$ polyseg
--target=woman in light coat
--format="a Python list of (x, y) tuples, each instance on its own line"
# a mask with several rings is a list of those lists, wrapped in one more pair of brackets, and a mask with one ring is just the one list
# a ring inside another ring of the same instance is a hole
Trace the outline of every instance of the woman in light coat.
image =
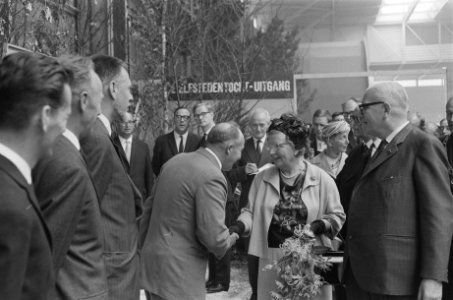
[[(243, 209), (236, 224), (230, 227), (230, 232), (236, 232), (241, 235), (250, 237), (249, 254), (259, 257), (258, 292), (257, 299), (271, 299), (270, 291), (276, 291), (276, 271), (263, 271), (263, 267), (284, 256), (279, 246), (287, 238), (293, 236), (294, 230), (298, 225), (311, 224), (312, 231), (327, 247), (341, 228), (345, 220), (345, 216), (334, 180), (322, 170), (303, 159), (306, 142), (309, 137), (309, 133), (305, 126), (296, 116), (285, 114), (281, 118), (272, 120), (268, 132), (267, 147), (274, 163), (273, 167), (264, 170), (256, 175), (250, 189), (248, 205)], [(322, 287), (322, 293), (315, 299), (332, 299), (332, 290), (330, 284)]]

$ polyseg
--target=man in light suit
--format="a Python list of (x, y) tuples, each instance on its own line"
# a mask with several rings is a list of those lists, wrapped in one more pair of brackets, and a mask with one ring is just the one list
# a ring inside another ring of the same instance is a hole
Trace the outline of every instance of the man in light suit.
[[(248, 125), (252, 136), (246, 140), (244, 148), (242, 152), (241, 158), (236, 164), (234, 168), (229, 172), (229, 176), (233, 182), (241, 182), (241, 191), (239, 209), (241, 209), (247, 205), (248, 201), (248, 196), (251, 184), (258, 169), (264, 165), (271, 162), (271, 159), (269, 153), (264, 145), (266, 141), (266, 133), (270, 123), (270, 116), (268, 111), (262, 108), (256, 108), (249, 113), (249, 121)], [(249, 280), (252, 290), (251, 300), (256, 300), (257, 294), (258, 259), (257, 256), (247, 255), (248, 265)], [(244, 251), (247, 253), (249, 239), (248, 238), (244, 240)]]
[(138, 219), (141, 214), (142, 207), (140, 194), (125, 170), (126, 163), (122, 161), (112, 140), (110, 122), (129, 109), (132, 96), (130, 89), (131, 83), (128, 73), (120, 60), (111, 56), (97, 55), (92, 58), (94, 63), (95, 71), (102, 80), (104, 97), (101, 106), (102, 113), (98, 117), (89, 134), (83, 137), (80, 141), (98, 196), (101, 213), (101, 220), (103, 236), (104, 260), (106, 265), (109, 294), (109, 299), (128, 300), (135, 300), (139, 297), (138, 276)]
[(244, 143), (243, 135), (237, 125), (230, 123), (222, 123), (215, 126), (209, 134), (206, 148), (200, 148), (196, 152), (180, 154), (169, 160), (164, 166), (157, 180), (153, 203), (151, 221), (142, 251), (142, 282), (144, 289), (150, 292), (150, 299), (198, 300), (206, 298), (204, 279), (208, 258), (208, 252), (215, 254), (218, 258), (222, 257), (238, 238), (236, 234), (230, 235), (228, 229), (225, 225), (225, 205), (227, 194), (227, 180), (220, 169), (228, 170), (240, 156)]
[(32, 184), (31, 170), (43, 155), (49, 153), (54, 141), (66, 129), (66, 121), (71, 111), (71, 93), (68, 74), (55, 59), (30, 53), (16, 53), (4, 57), (0, 65), (0, 235), (0, 298), (11, 300), (29, 299), (40, 300), (49, 300), (48, 295), (55, 285), (51, 252), (51, 237), (40, 210)]
[(345, 280), (348, 299), (440, 299), (442, 295), (442, 282), (447, 280), (447, 271), (448, 259), (453, 230), (453, 198), (450, 192), (446, 154), (439, 140), (415, 128), (407, 121), (408, 109), (408, 97), (403, 87), (397, 82), (381, 82), (368, 88), (360, 106), (365, 133), (382, 139), (381, 143), (373, 156), (368, 162), (354, 188), (349, 206), (348, 233), (345, 250)]
[(134, 135), (136, 127), (137, 121), (136, 117), (128, 112), (126, 112), (121, 115), (121, 119), (116, 120), (117, 133), (113, 139), (120, 151), (120, 155), (123, 156), (123, 160), (126, 164), (126, 169), (132, 180), (141, 193), (143, 199), (146, 199), (150, 194), (153, 182), (153, 174), (149, 149), (147, 144)]
[(200, 141), (200, 137), (188, 131), (189, 130), (191, 119), (190, 111), (184, 107), (178, 107), (174, 112), (174, 130), (167, 134), (158, 137), (156, 140), (153, 151), (152, 163), (152, 167), (155, 174), (157, 177), (163, 165), (171, 158), (177, 154), (183, 152), (190, 152), (194, 151), (199, 147)]
[(49, 299), (91, 299), (95, 300), (108, 299), (106, 271), (102, 255), (103, 251), (102, 245), (101, 218), (97, 196), (80, 149), (79, 138), (89, 130), (100, 112), (100, 106), (103, 96), (102, 82), (94, 71), (91, 59), (84, 57), (62, 57), (59, 61), (66, 70), (74, 76), (71, 81), (72, 99), (72, 112), (68, 119), (66, 131), (57, 140), (53, 148), (53, 154), (42, 159), (33, 170), (33, 177), (37, 197), (45, 219), (49, 227), (53, 241), (53, 258), (56, 277), (56, 288)]

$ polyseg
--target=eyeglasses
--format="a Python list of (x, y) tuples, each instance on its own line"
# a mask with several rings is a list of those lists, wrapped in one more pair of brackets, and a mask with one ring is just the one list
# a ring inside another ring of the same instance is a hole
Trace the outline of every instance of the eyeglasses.
[(204, 117), (211, 112), (202, 112), (198, 114), (194, 114), (194, 116), (195, 118)]
[(123, 125), (133, 125), (138, 121), (134, 120), (129, 120), (131, 121), (120, 121), (120, 124)]
[(271, 150), (275, 150), (277, 151), (283, 148), (284, 148), (285, 145), (291, 145), (290, 143), (286, 142), (285, 143), (275, 144), (271, 145), (273, 144), (266, 144), (265, 146), (266, 150), (270, 152)]
[(190, 119), (191, 117), (186, 115), (186, 116), (179, 115), (175, 115), (175, 119), (180, 120), (184, 120), (186, 121)]
[(364, 113), (366, 109), (367, 109), (371, 106), (377, 105), (379, 104), (383, 104), (386, 102), (382, 101), (375, 101), (377, 102), (372, 102), (360, 104), (359, 107), (360, 110), (362, 114)]

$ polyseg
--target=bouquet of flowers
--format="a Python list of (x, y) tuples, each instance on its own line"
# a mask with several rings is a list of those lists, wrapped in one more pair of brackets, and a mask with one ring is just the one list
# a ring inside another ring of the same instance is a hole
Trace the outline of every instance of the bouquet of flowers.
[(325, 270), (329, 269), (331, 264), (321, 254), (321, 252), (317, 251), (315, 246), (315, 237), (309, 225), (305, 225), (302, 229), (300, 225), (294, 232), (294, 236), (285, 240), (285, 242), (279, 246), (283, 250), (284, 256), (273, 264), (268, 266), (269, 269), (275, 269), (278, 275), (277, 283), (277, 291), (271, 291), (272, 298), (276, 300), (295, 300), (302, 297), (306, 298), (310, 298), (319, 294), (321, 286), (326, 283), (320, 275), (315, 273), (315, 269), (321, 270)]

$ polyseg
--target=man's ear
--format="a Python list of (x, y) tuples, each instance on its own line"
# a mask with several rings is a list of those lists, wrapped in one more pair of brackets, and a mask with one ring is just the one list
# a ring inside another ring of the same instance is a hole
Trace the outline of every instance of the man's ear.
[(79, 95), (79, 108), (81, 112), (85, 112), (88, 106), (89, 99), (87, 91), (81, 91)]
[(225, 149), (225, 155), (227, 155), (227, 156), (231, 153), (233, 146), (234, 145), (228, 145)]
[(108, 86), (108, 92), (113, 100), (115, 100), (117, 95), (118, 90), (116, 82), (113, 80), (111, 81), (110, 82)]
[(41, 110), (39, 116), (40, 116), (41, 124), (41, 125), (43, 132), (47, 132), (51, 122), (51, 107), (48, 105), (44, 105)]

